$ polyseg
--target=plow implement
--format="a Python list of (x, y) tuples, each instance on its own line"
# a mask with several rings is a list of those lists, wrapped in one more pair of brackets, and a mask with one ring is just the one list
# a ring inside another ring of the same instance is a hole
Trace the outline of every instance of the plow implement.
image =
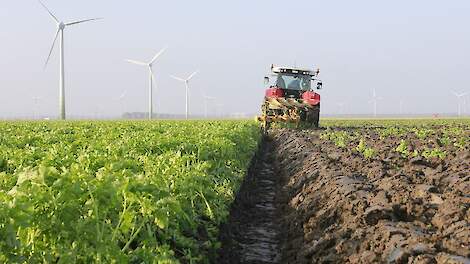
[(304, 125), (316, 127), (318, 126), (319, 109), (319, 104), (315, 105), (310, 104), (301, 99), (287, 98), (267, 98), (262, 107), (261, 115), (257, 117), (257, 121), (261, 123), (262, 130), (266, 133), (272, 123), (278, 122), (287, 123), (293, 123), (297, 126)]

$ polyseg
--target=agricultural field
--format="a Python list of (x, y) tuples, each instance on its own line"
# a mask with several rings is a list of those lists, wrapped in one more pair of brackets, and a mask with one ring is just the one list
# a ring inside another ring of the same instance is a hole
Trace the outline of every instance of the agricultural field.
[(224, 246), (221, 259), (231, 259), (226, 263), (470, 263), (470, 119), (438, 120), (425, 120), (327, 120), (322, 122), (323, 129), (314, 130), (283, 128), (271, 129), (267, 138), (263, 141), (245, 181), (235, 202), (227, 225), (222, 232)]
[(0, 263), (208, 263), (220, 246), (218, 238), (220, 224), (226, 220), (230, 206), (242, 181), (259, 140), (259, 129), (253, 121), (205, 121), (183, 122), (169, 121), (147, 122), (80, 122), (0, 122)]
[(470, 263), (470, 120), (322, 120), (320, 129), (298, 129), (281, 126), (271, 128), (267, 136), (262, 138), (258, 125), (252, 121), (62, 122), (0, 122), (0, 262), (13, 263)]

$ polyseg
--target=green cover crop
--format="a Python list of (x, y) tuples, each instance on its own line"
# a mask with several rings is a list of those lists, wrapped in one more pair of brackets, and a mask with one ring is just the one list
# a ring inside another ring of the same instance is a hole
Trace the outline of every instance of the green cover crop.
[(227, 217), (230, 205), (247, 169), (250, 160), (257, 146), (259, 134), (255, 123), (242, 121), (186, 122), (11, 122), (0, 123), (0, 262), (17, 263), (208, 263), (218, 247), (218, 227)]

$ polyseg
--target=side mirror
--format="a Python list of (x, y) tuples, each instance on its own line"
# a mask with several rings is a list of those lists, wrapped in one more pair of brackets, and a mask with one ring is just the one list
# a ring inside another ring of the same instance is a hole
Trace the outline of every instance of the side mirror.
[(317, 83), (317, 89), (320, 90), (322, 89), (322, 83), (323, 82), (319, 81)]
[(264, 77), (264, 83), (265, 85), (269, 84), (269, 77)]

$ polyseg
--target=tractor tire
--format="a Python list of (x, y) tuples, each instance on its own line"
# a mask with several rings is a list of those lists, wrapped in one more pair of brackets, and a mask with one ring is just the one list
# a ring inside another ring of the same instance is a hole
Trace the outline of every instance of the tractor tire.
[(308, 123), (312, 125), (312, 127), (317, 128), (319, 127), (320, 113), (320, 103), (313, 108), (309, 110), (308, 115)]

